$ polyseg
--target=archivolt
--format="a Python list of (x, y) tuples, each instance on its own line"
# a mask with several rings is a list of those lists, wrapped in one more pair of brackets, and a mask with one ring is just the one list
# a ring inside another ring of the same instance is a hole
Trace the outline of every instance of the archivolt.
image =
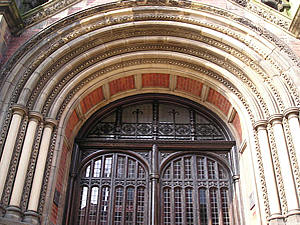
[[(124, 4), (116, 3), (87, 10), (67, 18), (50, 27), (33, 38), (16, 53), (14, 57), (5, 65), (1, 76), (5, 78), (1, 85), (0, 101), (2, 110), (0, 117), (2, 128), (0, 148), (5, 138), (11, 115), (11, 106), (16, 103), (24, 105), (30, 110), (41, 112), (44, 117), (51, 117), (60, 120), (60, 134), (56, 129), (52, 142), (50, 152), (55, 148), (56, 135), (60, 136), (66, 127), (68, 118), (82, 99), (94, 90), (112, 81), (128, 75), (135, 75), (144, 71), (150, 71), (167, 73), (171, 76), (184, 76), (200, 82), (218, 91), (228, 99), (241, 116), (251, 122), (267, 118), (271, 115), (281, 112), (290, 107), (300, 105), (297, 89), (287, 74), (294, 73), (292, 69), (298, 61), (292, 53), (287, 61), (286, 54), (287, 48), (282, 48), (270, 40), (262, 38), (260, 31), (257, 27), (231, 13), (202, 4), (197, 5), (183, 4), (179, 1), (179, 6), (166, 6), (142, 5), (132, 2)], [(126, 96), (133, 94), (157, 91), (179, 95), (201, 102), (201, 98), (174, 91), (171, 86), (167, 89), (155, 88), (146, 89), (138, 88), (136, 83), (134, 90), (122, 94)], [(116, 96), (101, 103), (106, 104), (120, 97)], [(93, 111), (100, 107), (100, 103)]]

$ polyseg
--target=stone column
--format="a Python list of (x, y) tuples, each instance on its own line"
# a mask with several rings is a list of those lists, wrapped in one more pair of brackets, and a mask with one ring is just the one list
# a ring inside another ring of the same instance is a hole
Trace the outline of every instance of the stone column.
[(295, 107), (285, 110), (285, 116), (288, 120), (288, 121), (290, 128), (292, 138), (298, 164), (298, 165), (300, 169), (300, 133), (299, 114), (299, 108)]
[(40, 224), (38, 212), (37, 214), (39, 204), (40, 194), (42, 187), (44, 172), (47, 160), (49, 146), (50, 146), (51, 137), (54, 126), (56, 126), (57, 122), (53, 119), (47, 118), (45, 121), (45, 125), (43, 133), (39, 151), (37, 162), (34, 175), (29, 201), (27, 210), (25, 213), (24, 222), (28, 222), (32, 224)]
[(0, 198), (1, 198), (5, 184), (7, 175), (9, 168), (15, 145), (18, 133), (23, 116), (27, 112), (25, 107), (20, 105), (14, 105), (12, 109), (13, 110), (13, 114), (9, 129), (3, 150), (1, 159), (0, 164)]
[(22, 196), (27, 171), (30, 160), (33, 145), (35, 137), (37, 127), (39, 122), (42, 118), (41, 114), (37, 112), (30, 112), (29, 115), (29, 123), (27, 129), (25, 138), (22, 149), (18, 167), (14, 184), (9, 206), (7, 209), (5, 217), (13, 219), (19, 221), (22, 215), (20, 208), (20, 204)]
[[(282, 120), (283, 116), (279, 114), (275, 114), (275, 115), (270, 116), (269, 121), (272, 125), (274, 134), (274, 140), (276, 144), (278, 155), (280, 167), (283, 179), (282, 178), (283, 181), (286, 197), (287, 202), (288, 214), (287, 216), (295, 216), (297, 217), (300, 212), (299, 207), (299, 201), (296, 190), (290, 159), (286, 141), (284, 131), (282, 124)], [(286, 223), (289, 224), (296, 224), (292, 222), (293, 223)]]
[(283, 217), (281, 212), (280, 201), (277, 187), (276, 178), (274, 172), (273, 162), (272, 157), (271, 150), (268, 137), (266, 126), (267, 126), (267, 121), (265, 120), (260, 120), (255, 123), (255, 128), (257, 131), (259, 141), (259, 145), (261, 150), (262, 161), (264, 169), (264, 172), (267, 189), (269, 204), (270, 212), (270, 216), (268, 219), (270, 222), (270, 224), (284, 224)]

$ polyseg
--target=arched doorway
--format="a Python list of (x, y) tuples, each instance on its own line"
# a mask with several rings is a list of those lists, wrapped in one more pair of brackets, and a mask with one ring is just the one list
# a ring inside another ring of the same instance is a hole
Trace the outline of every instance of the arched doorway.
[(167, 95), (156, 95), (150, 94), (129, 97), (111, 104), (95, 113), (81, 129), (75, 141), (75, 150), (73, 154), (73, 162), (72, 176), (69, 183), (69, 201), (66, 208), (65, 219), (67, 224), (175, 224), (223, 225), (238, 224), (234, 221), (233, 198), (232, 172), (234, 165), (233, 158), (235, 142), (222, 121), (213, 113), (204, 107), (185, 99)]

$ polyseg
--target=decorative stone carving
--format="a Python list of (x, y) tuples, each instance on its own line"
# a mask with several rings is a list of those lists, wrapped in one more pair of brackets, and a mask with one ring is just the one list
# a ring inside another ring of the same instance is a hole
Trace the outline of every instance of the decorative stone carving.
[(265, 212), (267, 218), (266, 219), (270, 216), (270, 209), (268, 196), (266, 182), (265, 177), (264, 173), (265, 174), (262, 160), (261, 151), (259, 145), (258, 135), (256, 130), (254, 130), (254, 137), (256, 153), (256, 158), (258, 165), (259, 174), (259, 178), (261, 186), (263, 199), (263, 203)]

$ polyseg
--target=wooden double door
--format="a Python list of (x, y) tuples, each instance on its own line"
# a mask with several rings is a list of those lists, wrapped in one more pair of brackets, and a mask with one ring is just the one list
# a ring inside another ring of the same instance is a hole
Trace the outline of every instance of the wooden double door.
[(182, 225), (227, 225), (232, 224), (231, 183), (226, 162), (229, 153), (225, 151), (191, 151), (187, 149), (162, 151), (158, 149), (157, 145), (153, 145), (152, 150), (148, 151), (142, 150), (107, 150), (97, 151), (83, 164), (76, 182), (76, 208), (73, 220), (76, 225), (105, 225), (109, 224), (120, 225), (149, 225), (160, 224), (167, 225), (171, 224)]

